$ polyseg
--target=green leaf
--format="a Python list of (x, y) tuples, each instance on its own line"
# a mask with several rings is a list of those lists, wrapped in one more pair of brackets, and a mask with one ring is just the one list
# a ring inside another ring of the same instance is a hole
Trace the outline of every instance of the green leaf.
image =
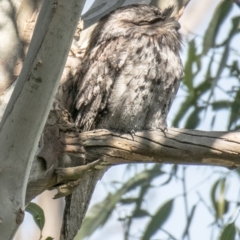
[(162, 205), (152, 217), (145, 230), (143, 234), (142, 240), (149, 240), (162, 226), (167, 220), (169, 217), (171, 213), (173, 206), (173, 198)]
[(230, 118), (229, 117), (228, 129), (232, 129), (231, 128), (239, 119), (240, 109), (239, 111), (240, 107), (240, 88), (236, 93), (235, 97), (231, 105)]
[(219, 65), (218, 63), (218, 68), (216, 74), (216, 75), (212, 80), (211, 93), (213, 93), (213, 89), (216, 87), (219, 80), (224, 69), (225, 69), (229, 54), (229, 47), (230, 41), (228, 41), (225, 46), (224, 49), (223, 53), (221, 55), (221, 59)]
[(215, 11), (208, 28), (207, 29), (204, 36), (203, 47), (203, 54), (207, 54), (210, 48), (214, 47), (216, 38), (221, 25), (228, 15), (233, 5), (230, 0), (225, 0), (221, 2)]
[(163, 173), (159, 164), (155, 164), (153, 168), (142, 172), (136, 175), (132, 178), (127, 181), (122, 187), (113, 194), (109, 194), (103, 201), (94, 205), (88, 212), (83, 222), (83, 226), (74, 239), (75, 240), (80, 240), (86, 237), (91, 235), (96, 229), (104, 225), (115, 208), (116, 204), (122, 200), (122, 196), (126, 193), (143, 185), (150, 182), (155, 178), (159, 176)]
[(187, 222), (184, 233), (183, 234), (182, 239), (186, 239), (185, 238), (187, 235), (190, 229), (190, 228), (192, 221), (193, 218), (196, 210), (197, 204), (195, 204), (192, 208), (190, 214), (187, 219)]
[(227, 66), (227, 61), (229, 56), (230, 50), (230, 43), (233, 37), (239, 31), (238, 29), (240, 21), (240, 17), (236, 17), (232, 19), (232, 27), (229, 34), (228, 34), (227, 38), (221, 46), (223, 45), (224, 47), (223, 53), (221, 55), (221, 59), (219, 65), (218, 63), (218, 68), (215, 76), (212, 81), (211, 93), (209, 97), (209, 100), (213, 93), (213, 89), (216, 87), (219, 80), (222, 74), (222, 73)]
[(124, 205), (126, 205), (134, 203), (139, 199), (135, 198), (122, 198), (119, 202), (123, 204)]
[(218, 207), (217, 208), (216, 194), (217, 188), (219, 184), (220, 180), (217, 180), (213, 185), (211, 191), (211, 198), (212, 204), (214, 208), (215, 212), (215, 215), (217, 215)]
[(226, 109), (230, 107), (231, 107), (232, 102), (231, 102), (227, 100), (219, 100), (221, 101), (216, 101), (212, 103), (212, 109), (215, 110), (219, 110)]
[(218, 217), (220, 218), (225, 214), (226, 204), (225, 196), (226, 186), (226, 180), (224, 177), (224, 180), (223, 178), (221, 182), (220, 180), (220, 190), (218, 200)]
[(236, 232), (235, 224), (233, 223), (229, 223), (231, 224), (226, 225), (223, 230), (219, 238), (219, 240), (235, 240), (235, 236)]
[(149, 212), (143, 209), (138, 209), (135, 211), (134, 212), (132, 216), (133, 218), (137, 218), (148, 217), (150, 216)]
[[(215, 215), (216, 219), (221, 218), (228, 210), (229, 204), (226, 200), (225, 198), (226, 186), (226, 178), (222, 178), (224, 179), (217, 180), (214, 184), (211, 191), (211, 198), (213, 206), (215, 211)], [(219, 188), (219, 192), (218, 190)]]
[(53, 240), (55, 238), (49, 237), (48, 237), (44, 240)]
[(215, 125), (216, 116), (215, 114), (212, 118), (210, 126), (212, 131), (214, 125)]
[(182, 104), (180, 107), (180, 109), (176, 115), (174, 119), (172, 124), (174, 127), (178, 127), (185, 114), (186, 114), (191, 106), (195, 105), (196, 101), (197, 100), (195, 96), (190, 94)]
[(27, 206), (25, 210), (26, 211), (31, 214), (36, 224), (42, 232), (45, 222), (45, 217), (43, 209), (38, 205), (36, 203), (30, 202)]
[(202, 108), (196, 107), (195, 108), (189, 116), (186, 122), (185, 127), (187, 129), (194, 129), (199, 125), (200, 121), (201, 120), (199, 116), (201, 112)]
[(81, 229), (78, 233), (74, 239), (78, 240), (79, 239), (83, 239), (88, 236), (92, 234), (98, 227), (100, 227), (105, 224), (113, 210), (116, 204), (119, 200), (121, 196), (120, 195), (118, 191), (116, 194), (110, 194), (101, 202), (96, 204), (91, 208), (87, 214), (87, 215), (84, 220), (83, 225)]
[[(198, 94), (194, 88), (193, 83), (195, 76), (197, 75), (201, 68), (201, 56), (196, 54), (197, 53), (195, 41), (193, 38), (193, 40), (189, 42), (188, 51), (188, 55), (187, 60), (184, 67), (184, 77), (183, 82), (187, 88), (188, 89), (187, 93), (188, 97), (186, 99), (182, 104), (179, 111), (175, 117), (173, 121), (173, 125), (174, 127), (178, 127), (181, 120), (187, 112), (191, 106), (196, 105), (197, 99)], [(194, 64), (196, 64), (197, 68), (198, 69), (194, 71)]]
[(238, 16), (233, 18), (232, 19), (232, 27), (228, 36), (227, 37), (227, 41), (229, 41), (237, 34), (239, 34), (240, 30), (240, 16)]
[(233, 60), (232, 65), (229, 66), (231, 74), (234, 75), (236, 75), (237, 78), (240, 74), (240, 70), (238, 66), (238, 61), (237, 60)]
[[(191, 107), (195, 107), (199, 104), (197, 104), (198, 99), (200, 99), (201, 95), (202, 95), (206, 92), (210, 90), (209, 89), (211, 85), (211, 80), (210, 82), (208, 77), (207, 77), (204, 82), (200, 83), (192, 92), (193, 93), (188, 93), (188, 96), (182, 104), (179, 111), (176, 115), (173, 121), (173, 124), (171, 124), (175, 127), (178, 127), (180, 122), (183, 118), (188, 112), (190, 108)], [(208, 72), (209, 74), (211, 73), (209, 72)]]
[(184, 83), (187, 87), (189, 92), (193, 91), (193, 80), (196, 73), (193, 72), (193, 64), (196, 62), (198, 62), (197, 66), (201, 66), (199, 65), (199, 61), (197, 61), (196, 48), (195, 44), (195, 40), (193, 38), (193, 40), (189, 42), (188, 51), (188, 55), (186, 63), (184, 69)]

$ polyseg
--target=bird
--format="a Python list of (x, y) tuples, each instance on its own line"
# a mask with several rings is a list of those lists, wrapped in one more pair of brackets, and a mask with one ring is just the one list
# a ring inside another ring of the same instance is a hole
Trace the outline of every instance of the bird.
[[(167, 127), (167, 116), (180, 84), (183, 72), (183, 68), (180, 56), (182, 41), (179, 22), (171, 16), (174, 10), (174, 5), (162, 10), (154, 6), (142, 4), (134, 4), (121, 7), (101, 18), (91, 35), (82, 63), (74, 79), (73, 88), (74, 99), (71, 111), (74, 120), (79, 129), (83, 131), (90, 131), (96, 129), (106, 129), (125, 133), (146, 130), (158, 130), (165, 131)], [(66, 198), (65, 218), (66, 224), (62, 231), (66, 239), (72, 239), (77, 230), (69, 223), (75, 214), (79, 227), (82, 221), (77, 214), (79, 210), (84, 216), (98, 177), (102, 175), (101, 170), (96, 170), (83, 178), (76, 191)], [(78, 195), (84, 196), (88, 189), (87, 197), (83, 200)]]
[(75, 121), (79, 128), (85, 131), (102, 128), (124, 132), (146, 130), (155, 130), (159, 129), (163, 130), (167, 128), (166, 119), (172, 103), (179, 87), (183, 71), (180, 55), (181, 45), (181, 36), (179, 32), (180, 24), (171, 15), (175, 7), (170, 6), (162, 11), (158, 7), (141, 4), (135, 4), (119, 8), (102, 18), (93, 32), (91, 36), (89, 46), (85, 54), (82, 65), (79, 72), (79, 76), (76, 81), (76, 93), (73, 114)]

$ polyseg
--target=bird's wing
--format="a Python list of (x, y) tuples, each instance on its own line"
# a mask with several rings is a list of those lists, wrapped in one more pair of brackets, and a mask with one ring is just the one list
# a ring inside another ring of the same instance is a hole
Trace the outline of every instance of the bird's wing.
[(88, 131), (94, 129), (96, 125), (96, 120), (100, 112), (106, 109), (108, 99), (111, 93), (112, 87), (115, 81), (119, 74), (120, 74), (129, 53), (123, 49), (127, 49), (123, 46), (127, 42), (122, 38), (117, 38), (110, 41), (102, 43), (101, 45), (91, 50), (89, 54), (87, 54), (84, 60), (84, 67), (80, 75), (83, 79), (78, 79), (77, 93), (75, 101), (75, 109), (76, 123), (79, 127), (85, 131)]

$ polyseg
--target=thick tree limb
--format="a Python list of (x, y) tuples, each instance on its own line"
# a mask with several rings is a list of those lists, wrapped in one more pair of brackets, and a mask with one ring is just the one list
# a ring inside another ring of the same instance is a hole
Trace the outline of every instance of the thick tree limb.
[(167, 132), (164, 133), (160, 131), (149, 131), (137, 132), (133, 137), (129, 134), (121, 134), (103, 130), (97, 130), (90, 132), (81, 133), (80, 137), (87, 152), (87, 159), (103, 158), (103, 162), (100, 164), (113, 165), (127, 163), (146, 163), (150, 162), (186, 164), (197, 165), (205, 165), (224, 166), (228, 168), (234, 168), (240, 166), (240, 136), (239, 132), (210, 132), (173, 128), (169, 128)]
[[(61, 111), (57, 112), (52, 111), (42, 139), (43, 143), (42, 148), (35, 159), (28, 185), (26, 200), (29, 201), (36, 196), (45, 190), (57, 187), (58, 191), (57, 197), (61, 197), (70, 194), (75, 188), (76, 190), (72, 193), (78, 197), (78, 204), (74, 201), (67, 201), (72, 204), (66, 208), (65, 216), (67, 216), (64, 227), (62, 230), (62, 239), (72, 239), (82, 222), (94, 187), (89, 188), (102, 176), (98, 170), (106, 169), (110, 166), (129, 163), (169, 163), (180, 164), (203, 165), (222, 166), (232, 169), (240, 165), (240, 134), (236, 132), (229, 133), (225, 132), (207, 132), (201, 131), (170, 128), (164, 133), (160, 131), (144, 131), (135, 133), (134, 136), (127, 133), (123, 134), (106, 130), (98, 130), (87, 132), (79, 133), (77, 128), (71, 122), (65, 110), (65, 120), (63, 120)], [(81, 179), (86, 180), (86, 174), (90, 182), (81, 182)], [(72, 216), (76, 216), (75, 223), (71, 222)]]
[[(45, 135), (45, 144), (50, 149), (47, 153), (44, 148), (39, 153), (34, 162), (34, 169), (31, 173), (26, 197), (28, 202), (46, 189), (80, 179), (86, 174), (91, 174), (91, 169), (100, 169), (115, 165), (130, 163), (170, 163), (179, 164), (202, 165), (221, 166), (233, 169), (240, 166), (240, 136), (239, 132), (209, 132), (193, 130), (170, 128), (164, 133), (160, 131), (146, 131), (138, 132), (133, 136), (129, 134), (123, 134), (106, 130), (97, 130), (89, 132), (78, 133), (78, 130), (70, 125), (70, 128), (59, 128), (55, 141), (52, 137), (48, 138), (52, 133), (51, 131)], [(83, 162), (84, 151), (82, 146), (86, 149), (86, 166)], [(61, 193), (57, 197), (65, 195)]]

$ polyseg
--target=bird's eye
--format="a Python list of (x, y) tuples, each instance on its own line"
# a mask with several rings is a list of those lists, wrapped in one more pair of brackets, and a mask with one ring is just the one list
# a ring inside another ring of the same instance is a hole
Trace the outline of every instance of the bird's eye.
[(148, 20), (144, 21), (141, 21), (136, 24), (141, 26), (142, 25), (146, 25), (153, 24), (157, 22), (159, 22), (165, 20), (165, 17), (163, 16), (155, 16), (157, 17), (153, 17)]
[(139, 24), (138, 25), (142, 26), (143, 25), (148, 25), (150, 23), (146, 21), (142, 21), (137, 23)]

